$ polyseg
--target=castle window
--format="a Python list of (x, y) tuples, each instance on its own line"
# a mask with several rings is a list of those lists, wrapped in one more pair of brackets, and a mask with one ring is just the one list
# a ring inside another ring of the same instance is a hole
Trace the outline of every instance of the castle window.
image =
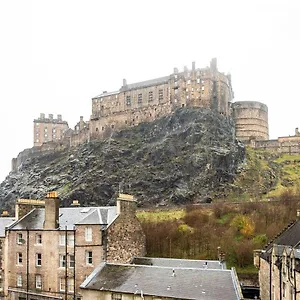
[(127, 106), (131, 106), (131, 96), (126, 96), (126, 104)]
[(197, 78), (197, 83), (200, 83), (200, 78)]
[(175, 80), (179, 77), (178, 76), (176, 73), (174, 76)]
[(205, 87), (203, 85), (201, 89), (203, 90), (201, 91), (204, 91)]
[(159, 101), (162, 101), (163, 99), (163, 91), (161, 88), (159, 91)]
[(205, 81), (203, 80), (200, 82), (203, 84), (205, 84)]
[(114, 129), (114, 124), (113, 125), (112, 123), (111, 128)]
[(138, 104), (142, 104), (142, 94), (140, 94), (142, 93), (138, 94)]
[(188, 79), (187, 84), (191, 84), (191, 80), (189, 80)]
[(96, 128), (96, 132), (98, 132), (98, 130), (100, 129)]
[(153, 101), (153, 91), (150, 91), (148, 96), (148, 100), (149, 102)]
[(102, 131), (104, 131), (105, 127), (103, 125), (102, 127)]
[(186, 90), (187, 93), (189, 91), (187, 87)]

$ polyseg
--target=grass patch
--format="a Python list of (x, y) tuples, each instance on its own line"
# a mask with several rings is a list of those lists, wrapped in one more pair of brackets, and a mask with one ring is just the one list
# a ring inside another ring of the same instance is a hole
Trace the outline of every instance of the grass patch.
[(149, 211), (145, 211), (145, 210), (137, 212), (137, 216), (140, 221), (157, 222), (161, 222), (171, 220), (178, 220), (184, 217), (185, 215), (185, 210), (183, 209), (174, 209), (170, 210), (166, 210), (154, 211), (156, 210)]

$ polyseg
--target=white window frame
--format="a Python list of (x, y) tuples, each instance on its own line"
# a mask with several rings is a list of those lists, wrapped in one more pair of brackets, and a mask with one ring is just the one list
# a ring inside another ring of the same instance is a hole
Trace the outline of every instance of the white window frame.
[(38, 267), (42, 266), (42, 254), (40, 253), (36, 253), (36, 266)]
[(74, 293), (74, 278), (69, 278), (67, 283), (68, 285), (68, 292), (70, 293)]
[(75, 255), (69, 255), (69, 261), (68, 259), (69, 268), (74, 268), (75, 266)]
[(21, 233), (17, 233), (17, 244), (19, 244), (19, 245), (24, 243), (23, 236), (23, 234)]
[(23, 283), (22, 276), (22, 274), (17, 274), (17, 287), (22, 287)]
[(42, 289), (42, 276), (40, 274), (36, 274), (35, 277), (35, 285), (36, 289)]
[(68, 234), (68, 245), (70, 246), (74, 246), (75, 242), (75, 238), (74, 233), (70, 233), (72, 234)]
[[(85, 254), (86, 265), (93, 265), (93, 255), (92, 251), (86, 251)], [(91, 263), (90, 261), (91, 259)]]
[(36, 235), (36, 241), (35, 241), (37, 245), (41, 245), (42, 243), (42, 234), (38, 233)]
[(65, 234), (59, 234), (59, 245), (61, 246), (65, 246)]
[(92, 227), (86, 227), (85, 230), (85, 241), (88, 242), (92, 242)]
[(17, 255), (17, 265), (23, 265), (23, 256), (22, 252), (18, 252)]
[(59, 288), (60, 292), (65, 292), (65, 278), (62, 278), (62, 276), (59, 280)]
[(113, 300), (122, 300), (122, 294), (120, 293), (112, 293), (111, 298)]
[(60, 254), (59, 257), (59, 267), (64, 268), (66, 267), (66, 255), (62, 254)]

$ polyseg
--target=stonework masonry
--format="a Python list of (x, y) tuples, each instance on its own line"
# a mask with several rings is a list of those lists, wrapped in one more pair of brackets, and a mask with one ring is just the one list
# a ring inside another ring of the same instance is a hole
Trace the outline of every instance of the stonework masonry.
[[(77, 207), (59, 208), (59, 200), (56, 193), (50, 195), (43, 201), (37, 201), (36, 207), (45, 205), (45, 209), (38, 208), (28, 212), (29, 207), (34, 206), (34, 200), (24, 199), (18, 202), (19, 219), (5, 230), (4, 249), (4, 270), (5, 276), (4, 293), (8, 299), (24, 299), (28, 293), (30, 299), (77, 299), (79, 295), (79, 286), (94, 269), (102, 262), (107, 260), (120, 263), (129, 262), (136, 256), (145, 256), (145, 237), (140, 224), (135, 215), (136, 201), (132, 196), (120, 194), (115, 207), (83, 208)], [(22, 205), (27, 205), (23, 210)]]
[(215, 57), (210, 63), (209, 67), (197, 68), (194, 61), (190, 70), (186, 66), (181, 73), (176, 67), (170, 75), (141, 82), (129, 84), (125, 78), (123, 84), (118, 90), (110, 92), (104, 91), (99, 95), (92, 98), (92, 113), (89, 121), (84, 121), (82, 116), (73, 129), (69, 128), (67, 122), (62, 120), (61, 114), (54, 119), (52, 113), (47, 117), (42, 113), (39, 118), (34, 120), (34, 148), (23, 150), (17, 157), (12, 159), (12, 170), (16, 171), (27, 159), (43, 153), (51, 153), (92, 141), (92, 140), (109, 138), (114, 131), (138, 125), (143, 122), (149, 122), (170, 114), (176, 109), (184, 107), (199, 107), (208, 108), (227, 117), (233, 118), (235, 126), (236, 138), (256, 148), (262, 148), (287, 153), (291, 152), (300, 153), (298, 138), (290, 145), (292, 139), (279, 141), (269, 140), (268, 127), (268, 109), (265, 104), (254, 101), (246, 101), (232, 102), (234, 95), (231, 82), (231, 75), (220, 72), (217, 67), (217, 61)]
[(233, 112), (233, 116), (235, 123), (236, 138), (242, 141), (249, 141), (250, 139), (261, 140), (268, 140), (269, 136), (268, 131), (268, 109), (266, 105), (262, 103), (253, 101), (241, 101), (232, 103)]

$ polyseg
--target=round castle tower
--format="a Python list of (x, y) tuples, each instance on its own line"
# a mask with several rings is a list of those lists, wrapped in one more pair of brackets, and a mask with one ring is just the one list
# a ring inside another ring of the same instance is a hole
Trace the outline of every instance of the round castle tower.
[(242, 141), (246, 142), (252, 139), (261, 140), (269, 140), (268, 127), (268, 107), (264, 104), (259, 102), (253, 101), (239, 101), (232, 104), (233, 116), (235, 123), (236, 138)]

